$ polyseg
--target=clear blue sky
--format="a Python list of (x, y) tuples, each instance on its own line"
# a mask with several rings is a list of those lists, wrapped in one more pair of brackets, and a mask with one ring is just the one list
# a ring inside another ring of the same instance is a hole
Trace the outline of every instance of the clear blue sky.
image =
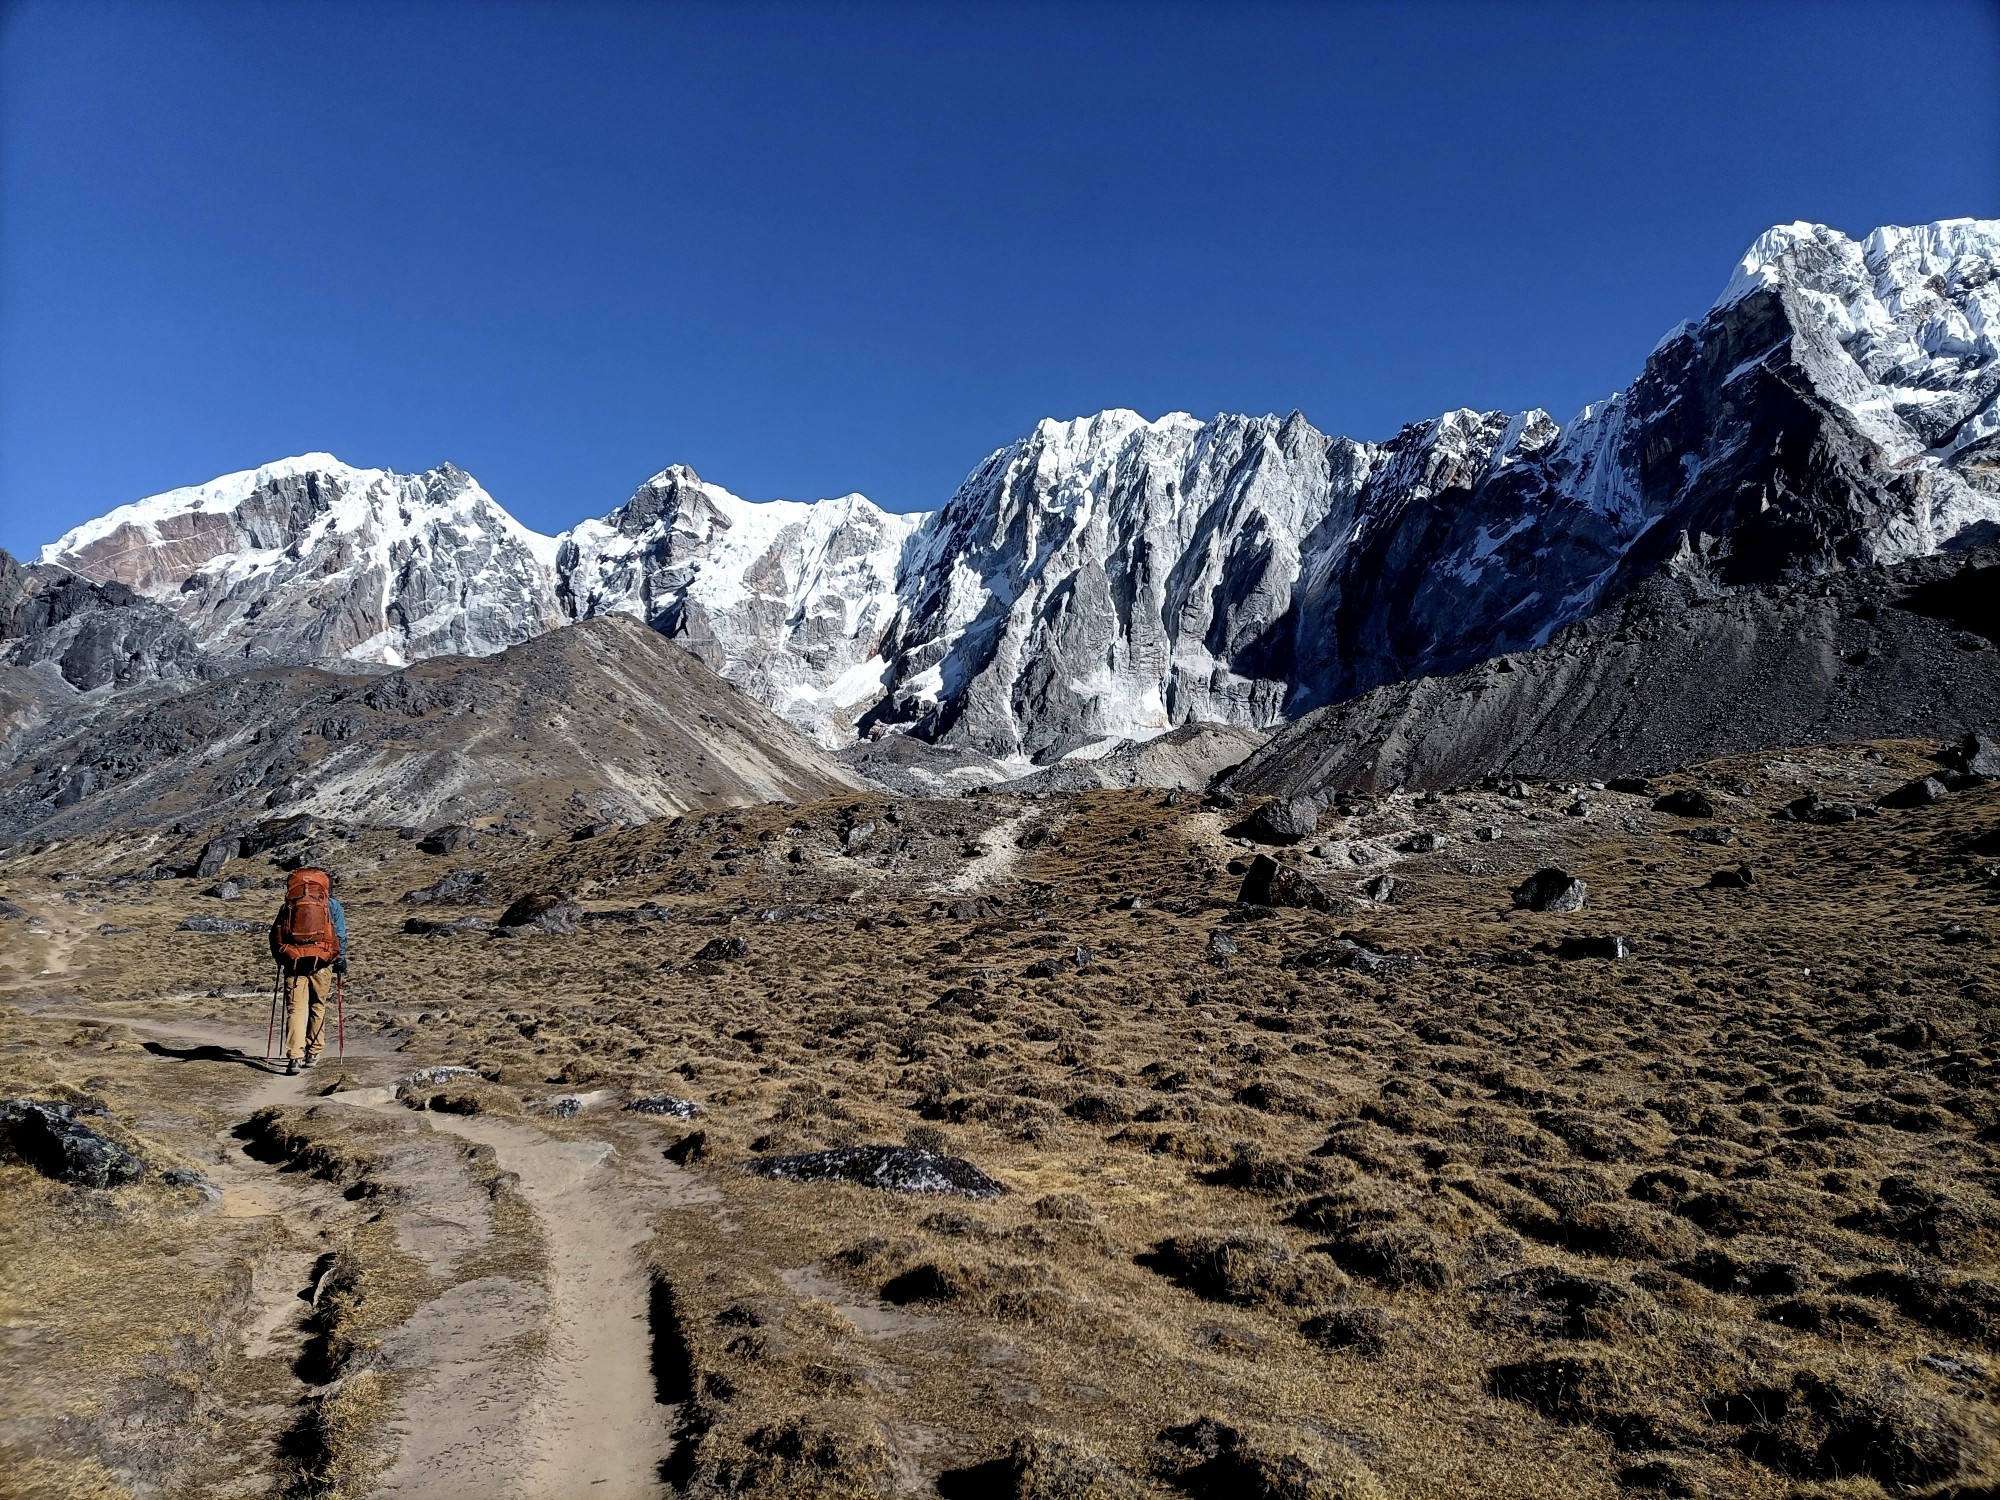
[(862, 492), (897, 510), (938, 505), (977, 461), (1046, 414), (1301, 409), (1321, 428), (1372, 438), (1451, 406), (1574, 409), (1628, 381), (1662, 332), (1711, 301), (1749, 240), (1770, 223), (1807, 217), (1848, 229), (2000, 212), (2000, 9), (1905, 0), (1877, 4), (866, 5), (61, 3), (0, 12), (0, 545), (22, 552), (118, 502), (304, 450), (406, 470), (455, 461), (526, 522), (550, 530), (618, 505), (649, 473), (677, 460), (752, 499)]

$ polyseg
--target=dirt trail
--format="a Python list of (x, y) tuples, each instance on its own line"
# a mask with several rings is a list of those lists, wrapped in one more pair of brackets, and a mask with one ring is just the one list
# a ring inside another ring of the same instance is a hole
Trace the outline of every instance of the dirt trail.
[[(715, 1195), (682, 1169), (600, 1139), (564, 1139), (527, 1122), (427, 1113), (432, 1129), (493, 1149), (500, 1169), (518, 1175), (518, 1195), (537, 1220), (547, 1251), (547, 1285), (495, 1274), (461, 1282), (427, 1304), (383, 1342), (384, 1361), (413, 1377), (390, 1427), (400, 1447), (373, 1494), (440, 1500), (517, 1496), (524, 1500), (571, 1493), (621, 1500), (665, 1493), (658, 1472), (671, 1446), (673, 1409), (657, 1402), (648, 1319), (651, 1286), (639, 1253), (656, 1212), (707, 1201)], [(228, 1097), (228, 1109), (244, 1116), (269, 1105), (325, 1102), (400, 1115), (405, 1109), (388, 1087), (371, 1086), (320, 1096), (330, 1069), (296, 1076), (260, 1072)], [(170, 1046), (216, 1046), (261, 1058), (262, 1040), (252, 1030), (195, 1019), (155, 1019), (63, 1005), (42, 1012), (53, 1018), (123, 1025)], [(246, 1334), (250, 1351), (267, 1349), (297, 1317), (296, 1285), (303, 1260), (294, 1254), (261, 1271)], [(305, 1183), (253, 1166), (232, 1149), (218, 1174), (227, 1214), (282, 1212)], [(430, 1200), (422, 1181), (398, 1207), (417, 1235), (449, 1234), (464, 1205)], [(345, 1069), (387, 1079), (399, 1059), (379, 1041), (350, 1037)]]
[(549, 1344), (528, 1416), (525, 1464), (512, 1491), (528, 1497), (575, 1492), (616, 1499), (660, 1494), (659, 1467), (667, 1456), (671, 1438), (669, 1411), (656, 1402), (647, 1314), (650, 1288), (636, 1249), (650, 1235), (649, 1214), (664, 1201), (690, 1196), (678, 1182), (621, 1183), (616, 1151), (608, 1141), (564, 1141), (525, 1125), (478, 1117), (439, 1117), (433, 1125), (494, 1149), (503, 1167), (520, 1175), (520, 1192), (542, 1225), (550, 1258), (547, 1306), (542, 1320)]

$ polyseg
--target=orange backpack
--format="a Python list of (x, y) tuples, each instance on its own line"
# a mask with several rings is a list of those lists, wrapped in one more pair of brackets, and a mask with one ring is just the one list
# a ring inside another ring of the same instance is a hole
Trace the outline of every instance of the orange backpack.
[(330, 908), (330, 879), (324, 870), (308, 868), (294, 871), (288, 876), (285, 902), (278, 919), (276, 930), (276, 944), (283, 959), (293, 963), (308, 960), (330, 962), (339, 957), (339, 943), (332, 924)]

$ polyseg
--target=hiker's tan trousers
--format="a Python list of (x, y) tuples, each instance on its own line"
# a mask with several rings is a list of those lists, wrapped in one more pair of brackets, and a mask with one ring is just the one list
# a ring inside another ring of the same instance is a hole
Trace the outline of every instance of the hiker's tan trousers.
[(309, 974), (288, 974), (283, 978), (286, 995), (285, 1056), (289, 1059), (301, 1059), (306, 1056), (316, 1056), (322, 1048), (327, 1005), (334, 978), (331, 966), (323, 966)]

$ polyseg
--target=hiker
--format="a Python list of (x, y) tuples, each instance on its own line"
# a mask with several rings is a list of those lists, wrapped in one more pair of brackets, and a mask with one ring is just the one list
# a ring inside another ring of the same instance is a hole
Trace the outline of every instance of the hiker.
[(273, 922), (269, 938), (272, 955), (282, 975), (286, 1001), (284, 1041), (287, 1077), (314, 1066), (322, 1047), (328, 997), (335, 977), (347, 973), (345, 916), (340, 902), (332, 896), (332, 874), (323, 868), (307, 867), (289, 873), (285, 900)]

